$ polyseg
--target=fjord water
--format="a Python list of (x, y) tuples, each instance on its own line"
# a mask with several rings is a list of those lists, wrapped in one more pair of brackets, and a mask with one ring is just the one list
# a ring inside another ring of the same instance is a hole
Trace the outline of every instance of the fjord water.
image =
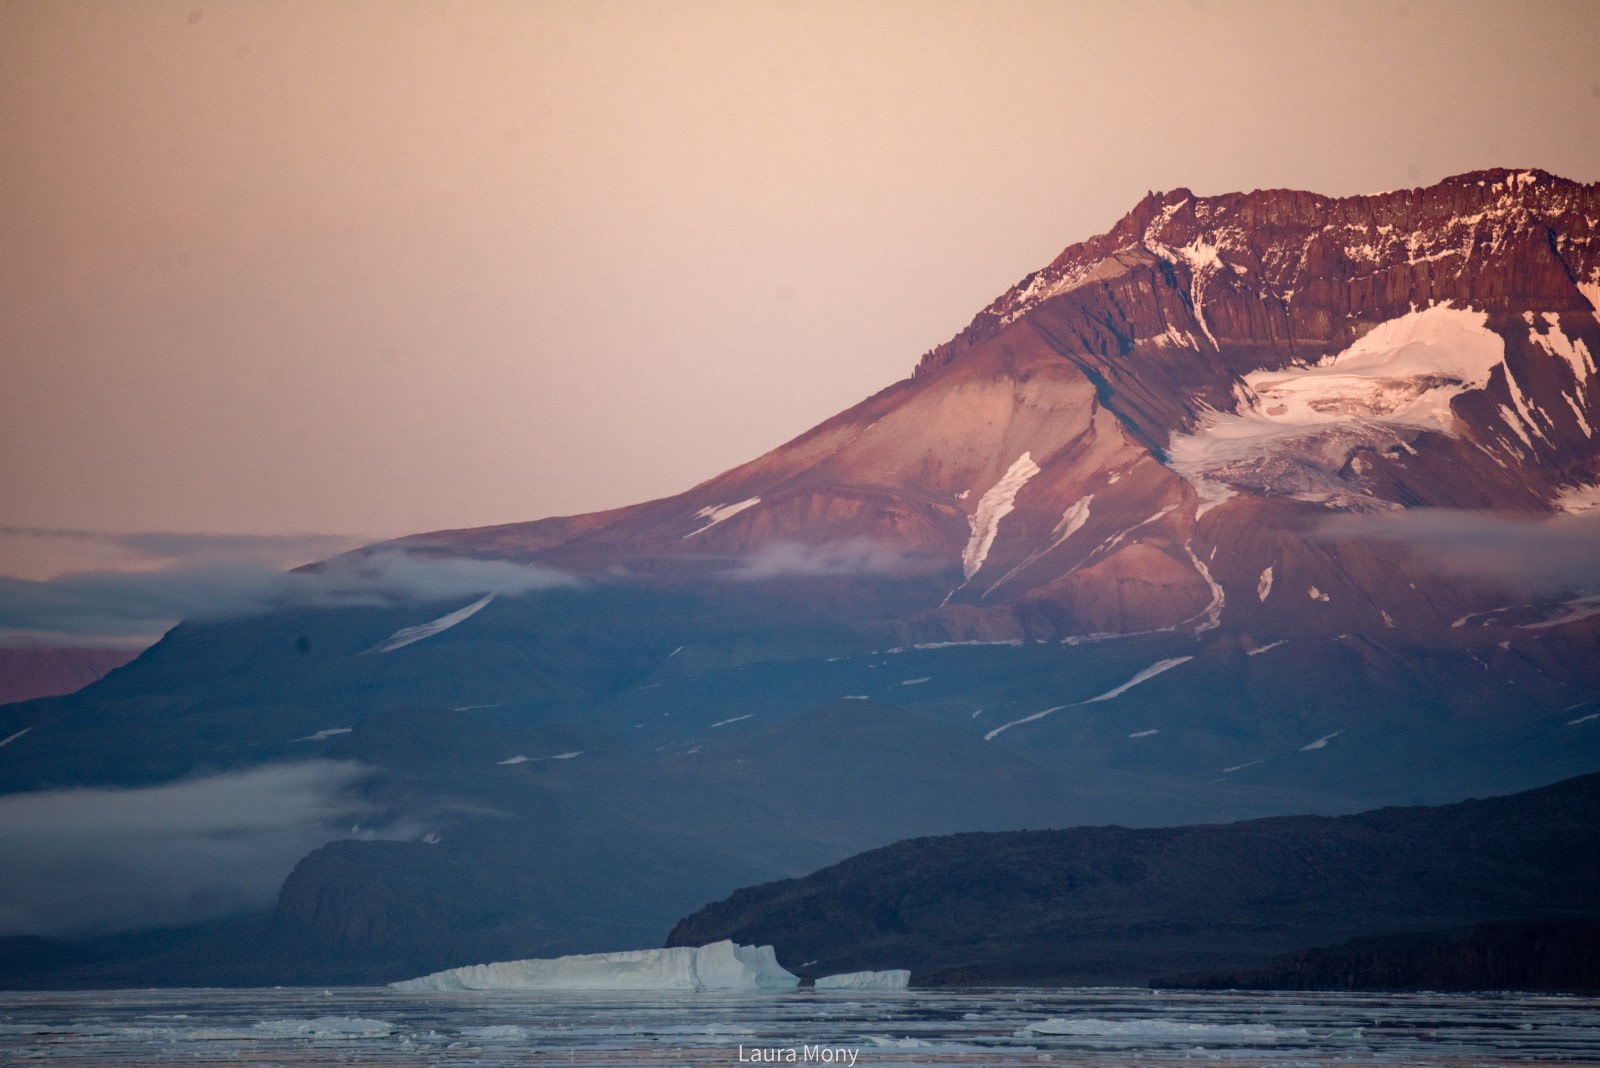
[(1214, 1061), (1233, 1066), (1600, 1064), (1600, 997), (1515, 994), (1179, 993), (1126, 988), (922, 990), (895, 993), (569, 994), (486, 992), (407, 994), (378, 988), (13, 992), (0, 995), (0, 1063), (66, 1066), (151, 1063), (297, 1065), (355, 1062), (382, 1065), (476, 1065), (571, 1064), (601, 1066), (805, 1063), (924, 1065), (1160, 1065)]

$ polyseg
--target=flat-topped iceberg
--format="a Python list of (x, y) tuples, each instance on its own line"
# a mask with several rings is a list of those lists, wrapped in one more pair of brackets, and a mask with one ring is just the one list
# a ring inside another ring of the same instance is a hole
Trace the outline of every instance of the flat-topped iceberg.
[(905, 989), (909, 986), (910, 972), (906, 968), (875, 971), (863, 971), (831, 975), (818, 978), (815, 982), (815, 988), (819, 990), (884, 990)]
[(683, 947), (575, 955), (546, 959), (528, 959), (467, 966), (445, 970), (414, 979), (389, 984), (391, 989), (408, 992), (483, 990), (545, 990), (552, 991), (639, 990), (689, 991), (794, 989), (800, 979), (780, 966), (772, 946), (741, 946), (726, 940), (695, 948)]

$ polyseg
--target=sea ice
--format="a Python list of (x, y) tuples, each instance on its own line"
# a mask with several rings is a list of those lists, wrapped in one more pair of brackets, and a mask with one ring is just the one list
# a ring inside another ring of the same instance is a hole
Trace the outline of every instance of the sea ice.
[(1054, 1017), (1025, 1027), (1021, 1034), (1072, 1036), (1107, 1041), (1170, 1041), (1233, 1044), (1277, 1043), (1286, 1038), (1303, 1040), (1312, 1037), (1304, 1028), (1280, 1028), (1267, 1024), (1207, 1023), (1173, 1019), (1152, 1018), (1137, 1020), (1116, 1020)]
[(467, 966), (438, 972), (415, 979), (389, 984), (392, 990), (414, 992), (508, 989), (513, 990), (678, 990), (682, 991), (794, 989), (800, 979), (777, 964), (773, 946), (738, 946), (729, 939), (696, 948), (680, 947), (565, 956), (560, 958), (519, 960)]

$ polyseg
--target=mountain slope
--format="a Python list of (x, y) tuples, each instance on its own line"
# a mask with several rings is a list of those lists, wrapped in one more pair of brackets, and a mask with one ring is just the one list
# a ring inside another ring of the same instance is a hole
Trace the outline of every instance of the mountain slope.
[[(1331, 628), (1434, 627), (1459, 617), (1471, 600), (1417, 568), (1393, 545), (1330, 546), (1311, 536), (1320, 516), (1433, 505), (1551, 514), (1599, 479), (1594, 354), (1600, 350), (1600, 191), (1539, 172), (1480, 171), (1429, 188), (1338, 200), (1282, 190), (1202, 198), (1183, 190), (1148, 197), (1106, 235), (1073, 247), (987, 307), (960, 336), (923, 357), (916, 375), (769, 454), (677, 497), (590, 517), (425, 536), (446, 549), (536, 558), (581, 570), (618, 563), (653, 573), (717, 574), (792, 541), (825, 561), (828, 547), (866, 540), (902, 554), (890, 570), (924, 580), (926, 608), (897, 622), (899, 634), (924, 640), (1061, 636), (1214, 625), (1229, 607), (1304, 625), (1302, 605), (1283, 610), (1256, 592), (1269, 568), (1282, 589), (1327, 593)], [(1265, 527), (1275, 538), (1240, 541), (1240, 526)], [(1396, 572), (1418, 592), (1397, 593)]]

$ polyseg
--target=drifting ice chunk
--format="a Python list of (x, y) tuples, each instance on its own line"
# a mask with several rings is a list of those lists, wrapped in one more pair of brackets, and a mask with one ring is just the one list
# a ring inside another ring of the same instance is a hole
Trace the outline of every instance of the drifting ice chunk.
[(682, 991), (794, 989), (800, 980), (777, 963), (772, 946), (740, 946), (727, 939), (698, 948), (682, 947), (576, 955), (547, 959), (520, 960), (460, 967), (389, 985), (392, 990), (416, 992), (506, 989), (517, 990), (678, 990)]
[(815, 980), (815, 988), (819, 990), (829, 989), (852, 990), (882, 990), (905, 989), (909, 986), (910, 971), (905, 969), (893, 969), (877, 971), (863, 971), (825, 976)]

